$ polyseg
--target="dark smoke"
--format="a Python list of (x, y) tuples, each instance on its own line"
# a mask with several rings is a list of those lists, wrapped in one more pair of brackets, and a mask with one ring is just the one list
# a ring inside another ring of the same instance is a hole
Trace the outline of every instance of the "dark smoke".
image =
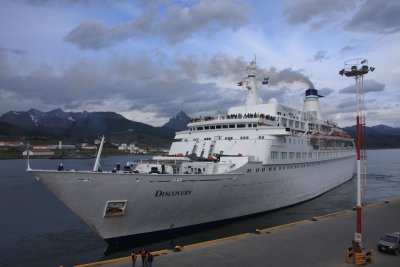
[(310, 88), (315, 88), (313, 84), (308, 77), (302, 74), (301, 72), (290, 69), (292, 68), (287, 68), (280, 71), (277, 71), (276, 67), (271, 67), (266, 73), (268, 74), (270, 78), (269, 83), (272, 85), (276, 85), (280, 83), (284, 83), (291, 84), (296, 82), (300, 82), (305, 84)]

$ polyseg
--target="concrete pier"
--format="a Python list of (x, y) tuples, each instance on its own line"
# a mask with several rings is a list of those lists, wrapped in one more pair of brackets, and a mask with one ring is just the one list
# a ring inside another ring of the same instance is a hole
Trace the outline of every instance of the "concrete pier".
[[(240, 235), (184, 246), (177, 252), (171, 250), (155, 251), (156, 256), (153, 263), (153, 267), (206, 266), (210, 267), (217, 266), (228, 266), (233, 267), (238, 266), (293, 266), (308, 267), (313, 266), (342, 267), (353, 266), (344, 262), (344, 252), (346, 248), (351, 247), (351, 242), (354, 237), (356, 217), (355, 211), (348, 210), (339, 212), (266, 229), (260, 229), (252, 233), (245, 233)], [(375, 260), (367, 266), (386, 266), (391, 267), (400, 266), (400, 256), (384, 254), (377, 251), (376, 246), (379, 238), (389, 232), (400, 231), (400, 199), (368, 205), (363, 210), (363, 246), (365, 250), (374, 249)], [(79, 265), (75, 267), (98, 266), (118, 267), (131, 266), (130, 256), (116, 259)], [(139, 255), (136, 266), (142, 266)]]

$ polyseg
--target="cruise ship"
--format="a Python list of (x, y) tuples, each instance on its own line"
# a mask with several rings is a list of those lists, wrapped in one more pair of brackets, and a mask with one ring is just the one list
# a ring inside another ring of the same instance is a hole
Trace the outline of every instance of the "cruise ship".
[(102, 144), (93, 170), (84, 171), (66, 170), (41, 170), (31, 169), (28, 162), (28, 170), (31, 174), (106, 241), (113, 242), (121, 238), (143, 234), (173, 230), (260, 213), (288, 206), (314, 198), (336, 187), (352, 178), (355, 162), (355, 152), (354, 141), (332, 121), (323, 120), (320, 108), (318, 91), (314, 88), (306, 89), (303, 108), (299, 110), (280, 103), (274, 97), (263, 103), (256, 90), (268, 82), (268, 78), (258, 76), (256, 61), (254, 60), (245, 68), (247, 75), (237, 84), (248, 90), (244, 105), (229, 108), (227, 114), (209, 115), (191, 119), (187, 130), (177, 132), (168, 155), (156, 156), (151, 160), (129, 162), (119, 170), (107, 171), (100, 171), (99, 162)]

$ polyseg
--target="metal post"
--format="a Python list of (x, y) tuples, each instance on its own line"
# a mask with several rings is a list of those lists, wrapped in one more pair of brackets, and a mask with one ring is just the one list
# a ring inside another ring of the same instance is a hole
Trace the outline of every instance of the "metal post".
[[(344, 62), (344, 68), (339, 73), (340, 75), (355, 78), (356, 82), (356, 96), (357, 114), (356, 118), (357, 136), (357, 186), (356, 229), (353, 242), (353, 249), (354, 253), (362, 253), (362, 195), (363, 185), (361, 180), (366, 178), (365, 161), (365, 142), (366, 140), (365, 127), (363, 87), (363, 76), (369, 72), (376, 69), (372, 67), (368, 67), (368, 60), (361, 58), (354, 59)], [(352, 259), (356, 264), (356, 256)]]

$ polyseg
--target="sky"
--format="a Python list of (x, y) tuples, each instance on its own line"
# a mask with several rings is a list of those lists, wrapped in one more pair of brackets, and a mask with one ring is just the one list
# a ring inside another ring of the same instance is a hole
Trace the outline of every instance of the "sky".
[(26, 111), (32, 108), (47, 112), (60, 107), (65, 111), (111, 111), (119, 113), (129, 119), (160, 127), (181, 110), (192, 116), (225, 114), (230, 106), (244, 105), (247, 90), (236, 85), (247, 74), (245, 68), (256, 57), (259, 73), (269, 77), (269, 84), (258, 89), (264, 102), (273, 97), (283, 104), (302, 110), (305, 90), (312, 87), (319, 91), (321, 108), (324, 119), (336, 121), (343, 127), (355, 124), (356, 101), (355, 79), (338, 75), (347, 60), (363, 58), (376, 70), (363, 76), (367, 126), (383, 124), (400, 128), (400, 1), (396, 0), (273, 0), (269, 1), (223, 0), (133, 1), (121, 0), (57, 0), (1, 0), (0, 5), (0, 115), (10, 111)]

